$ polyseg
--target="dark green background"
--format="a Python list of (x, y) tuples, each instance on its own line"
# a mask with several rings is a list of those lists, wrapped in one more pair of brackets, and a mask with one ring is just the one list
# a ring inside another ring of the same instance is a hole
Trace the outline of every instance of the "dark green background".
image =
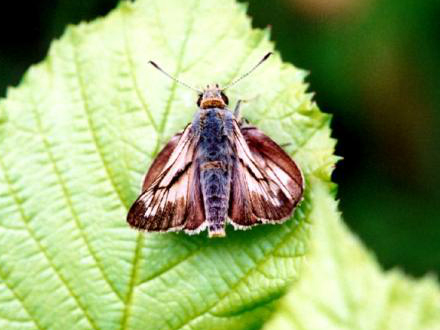
[[(346, 222), (376, 254), (386, 268), (397, 266), (416, 276), (431, 271), (440, 272), (440, 173), (440, 136), (438, 128), (440, 121), (440, 0), (331, 0), (250, 0), (249, 13), (256, 27), (271, 26), (273, 39), (285, 60), (311, 72), (308, 80), (322, 110), (334, 114), (333, 126), (334, 136), (338, 139), (337, 154), (345, 157), (337, 166), (333, 179), (339, 184), (340, 205)], [(10, 4), (11, 8), (2, 8), (0, 16), (0, 97), (5, 95), (7, 86), (16, 86), (26, 69), (44, 58), (51, 40), (61, 35), (67, 24), (91, 19), (106, 13), (118, 4), (115, 0), (40, 1)]]

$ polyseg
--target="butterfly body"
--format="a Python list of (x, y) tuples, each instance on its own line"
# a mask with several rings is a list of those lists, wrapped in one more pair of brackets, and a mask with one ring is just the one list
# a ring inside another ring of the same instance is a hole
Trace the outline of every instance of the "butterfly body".
[(208, 229), (212, 236), (225, 236), (225, 229), (226, 219), (229, 206), (230, 188), (234, 157), (231, 146), (231, 142), (233, 131), (233, 116), (231, 112), (224, 108), (210, 108), (206, 109), (200, 109), (195, 118), (192, 125), (199, 141), (199, 145), (196, 160), (196, 165), (200, 170), (200, 180)]
[[(191, 123), (180, 133), (176, 134), (164, 147), (152, 163), (145, 177), (141, 193), (128, 212), (127, 221), (133, 228), (154, 232), (184, 231), (189, 234), (196, 234), (208, 228), (209, 237), (222, 237), (226, 235), (225, 228), (228, 222), (236, 229), (247, 229), (255, 225), (267, 223), (277, 224), (289, 219), (294, 209), (302, 199), (304, 187), (304, 179), (298, 166), (278, 144), (256, 127), (242, 124), (239, 118), (239, 101), (233, 113), (228, 108), (228, 98), (217, 84), (207, 86), (199, 95), (197, 103), (198, 108)], [(243, 78), (269, 57), (270, 52), (249, 72)], [(154, 62), (149, 63), (173, 79)]]

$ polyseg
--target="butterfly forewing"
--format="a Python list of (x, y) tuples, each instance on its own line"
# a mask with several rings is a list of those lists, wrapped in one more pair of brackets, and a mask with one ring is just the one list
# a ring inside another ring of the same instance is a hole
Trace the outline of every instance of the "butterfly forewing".
[(301, 170), (292, 159), (278, 144), (256, 127), (252, 126), (248, 126), (241, 129), (244, 138), (255, 159), (259, 161), (260, 167), (269, 173), (274, 175), (279, 183), (283, 183), (283, 185), (288, 191), (293, 200), (297, 203), (301, 200), (304, 187), (304, 179)]
[(294, 208), (302, 198), (303, 188), (303, 178), (300, 170), (293, 160), (270, 138), (255, 127), (244, 127), (240, 128), (238, 124), (234, 122), (234, 147), (237, 159), (233, 167), (229, 216), (233, 225), (239, 228), (251, 226), (259, 223), (274, 222), (280, 222), (289, 218)]
[(160, 153), (150, 168), (145, 178), (142, 193), (135, 202), (128, 213), (127, 220), (131, 226), (148, 231), (173, 231), (184, 229), (190, 232), (199, 230), (204, 221), (204, 212), (200, 194), (200, 185), (198, 181), (198, 169), (194, 161), (197, 142), (192, 133), (191, 125), (188, 125), (184, 132), (173, 137)]
[(149, 186), (155, 181), (162, 171), (167, 164), (169, 159), (171, 155), (175, 149), (183, 133), (179, 133), (174, 135), (164, 148), (161, 150), (151, 165), (149, 170), (145, 176), (142, 188), (142, 192), (148, 189)]

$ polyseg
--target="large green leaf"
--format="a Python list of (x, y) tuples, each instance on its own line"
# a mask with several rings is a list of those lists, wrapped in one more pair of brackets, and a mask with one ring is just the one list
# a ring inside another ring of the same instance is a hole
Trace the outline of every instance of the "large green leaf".
[(272, 320), (266, 324), (265, 330), (287, 330), (320, 329), (332, 330), (341, 329), (347, 330), (358, 329), (372, 330), (376, 329), (391, 330), (429, 330), (440, 329), (440, 292), (435, 279), (430, 276), (418, 281), (408, 278), (398, 271), (394, 270), (384, 274), (372, 256), (360, 243), (357, 238), (353, 237), (342, 222), (337, 211), (337, 204), (330, 196), (327, 188), (318, 182), (310, 182), (312, 199), (318, 201), (320, 206), (311, 212), (310, 218), (313, 222), (311, 252), (299, 280), (293, 286), (280, 305)]
[[(126, 211), (138, 193), (142, 176), (154, 156), (172, 135), (183, 128), (196, 110), (194, 94), (167, 79), (147, 64), (148, 59), (153, 59), (183, 80), (198, 85), (214, 82), (225, 84), (242, 73), (273, 47), (266, 31), (252, 30), (244, 8), (231, 0), (140, 1), (134, 4), (125, 2), (105, 18), (90, 23), (68, 28), (62, 39), (53, 43), (46, 61), (31, 68), (18, 88), (10, 89), (0, 108), (0, 329), (239, 329), (259, 327), (268, 315), (274, 302), (297, 276), (300, 264), (307, 247), (310, 213), (321, 207), (307, 188), (304, 201), (292, 220), (278, 226), (262, 226), (246, 232), (235, 232), (228, 228), (228, 238), (208, 240), (205, 234), (191, 237), (181, 234), (139, 234), (125, 224)], [(305, 92), (304, 72), (283, 63), (277, 54), (249, 78), (229, 91), (230, 100), (258, 97), (244, 108), (244, 115), (281, 144), (289, 143), (288, 149), (302, 168), (308, 185), (313, 181), (327, 182), (336, 157), (332, 156), (334, 142), (330, 138), (329, 117), (321, 113)]]

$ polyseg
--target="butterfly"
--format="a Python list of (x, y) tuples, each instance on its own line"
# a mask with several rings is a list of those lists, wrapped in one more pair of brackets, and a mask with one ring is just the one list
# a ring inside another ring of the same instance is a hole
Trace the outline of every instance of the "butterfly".
[(300, 168), (278, 144), (256, 127), (245, 123), (241, 118), (239, 110), (242, 102), (238, 101), (234, 111), (228, 109), (229, 100), (224, 91), (247, 76), (269, 57), (273, 53), (268, 53), (250, 70), (225, 88), (221, 88), (218, 84), (207, 85), (202, 92), (171, 76), (154, 62), (150, 61), (153, 66), (175, 81), (198, 92), (197, 110), (191, 123), (181, 132), (174, 135), (157, 156), (151, 165), (144, 179), (141, 193), (129, 210), (127, 217), (128, 224), (137, 229), (152, 232), (162, 232), (183, 231), (188, 234), (197, 234), (207, 229), (209, 237), (225, 237), (226, 224), (230, 223), (235, 229), (247, 229), (258, 224), (270, 223), (275, 224), (280, 223), (290, 218), (295, 208), (302, 199), (304, 188), (304, 180)]

